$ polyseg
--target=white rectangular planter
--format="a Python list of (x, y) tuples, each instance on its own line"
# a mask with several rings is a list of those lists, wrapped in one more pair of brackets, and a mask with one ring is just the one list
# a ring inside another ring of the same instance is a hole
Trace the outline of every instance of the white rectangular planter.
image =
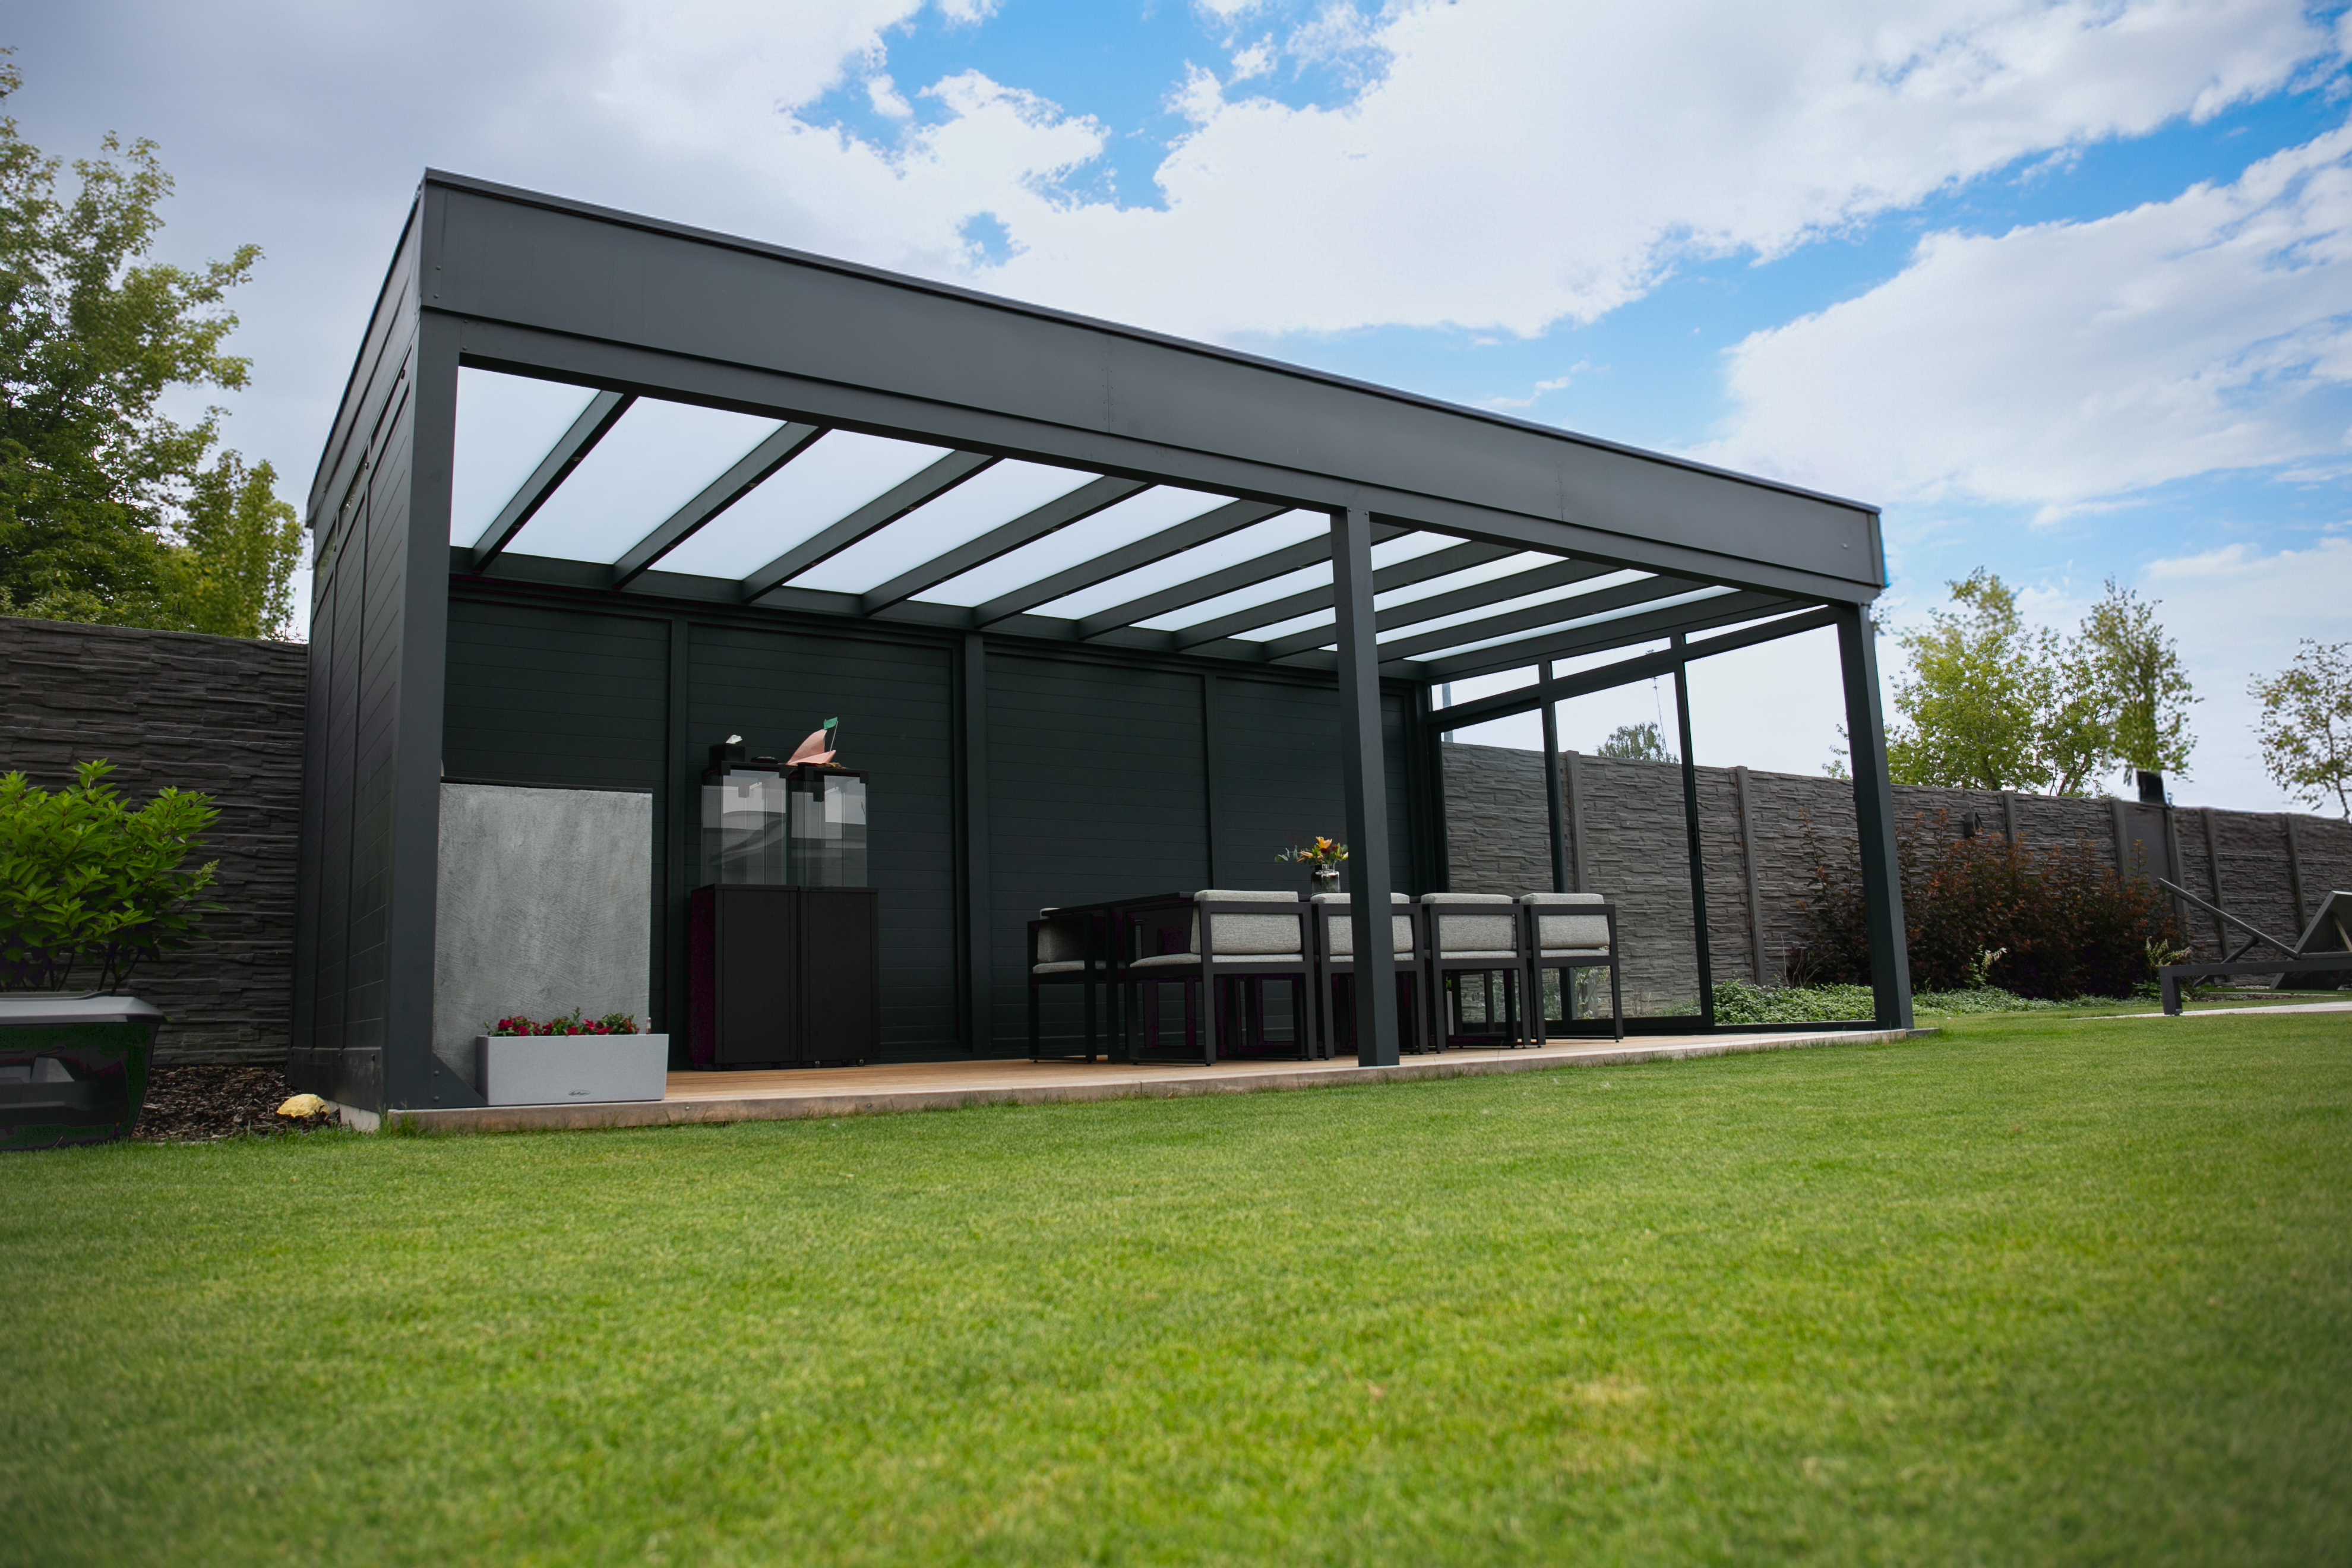
[(659, 1100), (664, 1098), (669, 1039), (666, 1034), (621, 1035), (476, 1037), (477, 1085), (491, 1106)]

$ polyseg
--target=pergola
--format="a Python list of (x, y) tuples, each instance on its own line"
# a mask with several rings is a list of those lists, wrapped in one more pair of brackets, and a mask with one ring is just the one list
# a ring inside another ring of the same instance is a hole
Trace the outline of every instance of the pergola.
[[(1335, 689), (1356, 931), (1360, 996), (1387, 994), (1391, 958), (1374, 926), (1394, 865), (1382, 701), (1405, 692), (1412, 744), (1434, 749), (1429, 692), (1438, 683), (1525, 669), (1524, 686), (1443, 711), (1446, 729), (1539, 708), (1551, 756), (1555, 702), (1798, 632), (1834, 626), (1840, 644), (1880, 1027), (1909, 1026), (1909, 1002), (1869, 605), (1885, 583), (1875, 509), (1266, 360), (790, 250), (437, 173), (427, 173), (389, 272), (308, 500), (316, 558), (311, 740), (302, 874), (306, 950), (298, 955), (297, 1066), (354, 1103), (426, 1103), (436, 834), (453, 597), (529, 591), (561, 605), (622, 605), (946, 646), (957, 669), (960, 1007), (971, 1049), (987, 1046), (988, 737), (977, 687), (996, 647), (1166, 669), (1283, 678)], [(465, 471), (461, 373), (538, 421), (533, 446)], [(1396, 1059), (1391, 1011), (1364, 1005), (1366, 1063)], [(1666, 644), (1565, 679), (1554, 660)], [(1686, 702), (1682, 750), (1699, 889)], [(672, 772), (699, 742), (674, 718)], [(1562, 857), (1556, 767), (1549, 767), (1555, 868)]]

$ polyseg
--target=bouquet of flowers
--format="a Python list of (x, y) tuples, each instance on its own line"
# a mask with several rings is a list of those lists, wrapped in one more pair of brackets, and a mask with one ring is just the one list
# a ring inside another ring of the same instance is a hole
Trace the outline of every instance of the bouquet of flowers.
[(635, 1034), (643, 1032), (634, 1016), (617, 1011), (593, 1019), (584, 1019), (577, 1007), (572, 1013), (539, 1022), (520, 1014), (505, 1017), (485, 1026), (485, 1034), (500, 1037)]
[(1286, 863), (1306, 863), (1320, 868), (1331, 868), (1349, 858), (1348, 846), (1327, 837), (1318, 837), (1307, 846), (1293, 845), (1276, 855), (1277, 861)]

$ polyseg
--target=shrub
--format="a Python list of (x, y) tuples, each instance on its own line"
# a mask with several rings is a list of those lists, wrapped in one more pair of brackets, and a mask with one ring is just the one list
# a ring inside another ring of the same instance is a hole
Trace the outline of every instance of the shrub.
[(142, 808), (128, 809), (104, 777), (113, 767), (101, 758), (77, 765), (77, 783), (52, 793), (31, 785), (20, 771), (0, 775), (0, 990), (65, 990), (78, 971), (94, 965), (96, 989), (110, 992), (125, 984), (137, 963), (151, 954), (188, 945), (202, 937), (201, 912), (224, 907), (195, 900), (214, 882), (217, 861), (189, 870), (184, 865), (218, 815), (208, 796), (166, 788)]
[[(1944, 837), (1946, 814), (1937, 813), (1931, 826), (1923, 815), (1896, 837), (1912, 983), (1916, 992), (1948, 992), (1986, 988), (1994, 963), (2001, 987), (2022, 997), (2064, 1000), (2084, 995), (2128, 996), (2147, 975), (2151, 942), (2177, 943), (2179, 936), (2167, 901), (2150, 879), (2121, 876), (2088, 841), (2033, 852), (2002, 836)], [(1832, 864), (1815, 843), (1812, 885), (1801, 908), (1808, 966), (1822, 981), (1866, 983), (1871, 954), (1855, 852)]]

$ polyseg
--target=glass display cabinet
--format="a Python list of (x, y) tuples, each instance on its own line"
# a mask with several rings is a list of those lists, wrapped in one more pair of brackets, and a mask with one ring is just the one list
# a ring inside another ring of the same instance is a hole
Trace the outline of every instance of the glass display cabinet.
[(868, 1059), (878, 1051), (880, 1030), (878, 890), (868, 885), (866, 774), (822, 764), (784, 765), (730, 742), (712, 746), (701, 789), (699, 879), (689, 896), (688, 1058), (698, 1068), (831, 1064)]

